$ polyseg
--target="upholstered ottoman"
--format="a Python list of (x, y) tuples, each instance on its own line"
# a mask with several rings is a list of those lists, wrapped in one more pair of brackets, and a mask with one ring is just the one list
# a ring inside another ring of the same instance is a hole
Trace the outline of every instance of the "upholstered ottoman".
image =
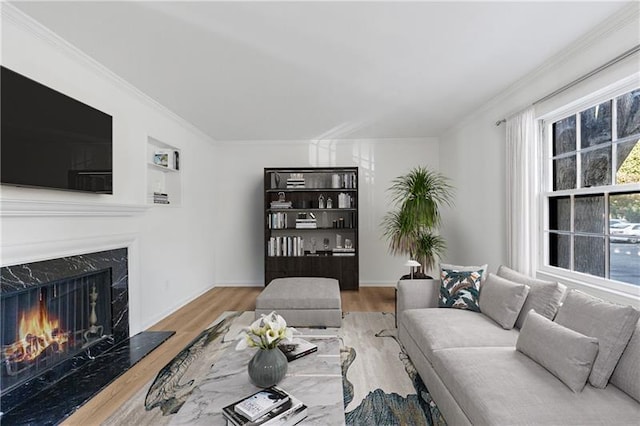
[(270, 282), (257, 298), (255, 314), (257, 319), (263, 314), (275, 311), (285, 319), (288, 325), (296, 327), (341, 327), (342, 318), (341, 301), (339, 285), (337, 279), (310, 277), (291, 277), (274, 279)]

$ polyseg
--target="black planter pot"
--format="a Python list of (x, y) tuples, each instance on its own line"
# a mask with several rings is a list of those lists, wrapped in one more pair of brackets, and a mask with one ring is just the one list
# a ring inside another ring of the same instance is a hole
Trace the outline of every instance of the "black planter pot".
[[(413, 279), (432, 279), (434, 278), (430, 276), (420, 272), (414, 272), (413, 275)], [(400, 280), (411, 280), (411, 274), (406, 274), (401, 277)]]

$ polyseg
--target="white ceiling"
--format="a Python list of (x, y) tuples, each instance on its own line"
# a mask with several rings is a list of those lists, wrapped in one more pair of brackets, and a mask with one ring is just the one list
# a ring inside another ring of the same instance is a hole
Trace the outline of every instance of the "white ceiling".
[(530, 72), (624, 6), (625, 2), (476, 2), (130, 2), (45, 2), (19, 2), (15, 5), (163, 105), (218, 140), (349, 138), (387, 138), (437, 136), (461, 118)]

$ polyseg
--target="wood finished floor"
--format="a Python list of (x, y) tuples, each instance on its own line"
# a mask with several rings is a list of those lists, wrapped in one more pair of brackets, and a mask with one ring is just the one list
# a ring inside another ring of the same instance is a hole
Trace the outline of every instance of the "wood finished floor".
[[(154, 325), (148, 330), (171, 330), (177, 333), (116, 380), (66, 420), (62, 425), (99, 425), (148, 382), (154, 378), (160, 369), (172, 359), (185, 346), (224, 311), (254, 310), (256, 297), (262, 289), (258, 287), (219, 287), (211, 290)], [(395, 308), (394, 287), (366, 287), (356, 291), (341, 292), (343, 312), (393, 312)]]

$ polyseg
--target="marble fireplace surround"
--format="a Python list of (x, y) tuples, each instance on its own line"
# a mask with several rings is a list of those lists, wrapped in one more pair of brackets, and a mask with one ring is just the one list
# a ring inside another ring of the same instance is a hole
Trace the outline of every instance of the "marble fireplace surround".
[[(98, 247), (98, 251), (68, 255), (73, 242), (67, 241), (57, 245), (57, 253), (68, 253), (61, 257), (3, 266), (0, 270), (0, 291), (5, 294), (54, 281), (71, 278), (85, 273), (111, 269), (111, 310), (113, 338), (105, 339), (63, 362), (37, 377), (0, 396), (0, 422), (10, 424), (55, 424), (59, 423), (125, 371), (171, 336), (174, 332), (143, 332), (130, 337), (129, 310), (129, 275), (130, 247), (135, 252), (135, 238), (121, 236), (108, 239), (108, 245), (104, 240), (76, 242), (75, 247), (88, 246)], [(12, 251), (3, 247), (3, 260), (20, 258), (20, 249), (29, 250), (25, 246)], [(37, 245), (39, 249), (56, 247), (56, 243)], [(32, 257), (39, 258), (43, 256), (31, 252)], [(103, 249), (105, 245), (119, 247)]]

